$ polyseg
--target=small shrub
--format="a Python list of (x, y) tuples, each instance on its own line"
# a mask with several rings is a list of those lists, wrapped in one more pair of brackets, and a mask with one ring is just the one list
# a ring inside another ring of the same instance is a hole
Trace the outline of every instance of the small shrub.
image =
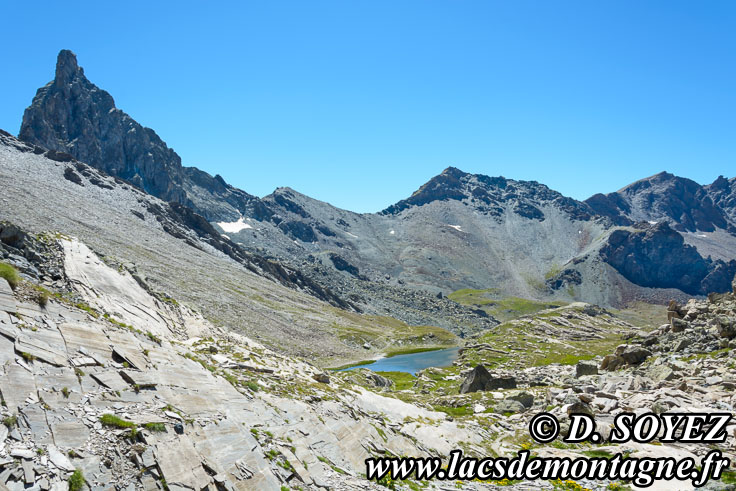
[(254, 392), (258, 392), (260, 390), (260, 386), (257, 383), (250, 381), (245, 384), (247, 387), (249, 389)]
[(17, 271), (14, 267), (9, 264), (0, 262), (0, 278), (4, 278), (8, 283), (13, 290), (15, 290), (20, 282), (20, 277)]
[(27, 362), (32, 362), (35, 360), (35, 356), (29, 353), (25, 352), (20, 352), (21, 357)]
[(13, 415), (3, 418), (2, 422), (6, 427), (10, 429), (16, 426), (17, 422), (17, 415)]
[(51, 293), (45, 290), (41, 290), (37, 298), (37, 302), (40, 307), (45, 308), (47, 305), (51, 296)]
[(70, 391), (68, 388), (69, 387), (63, 387), (61, 391), (65, 399), (69, 397)]
[(68, 481), (68, 487), (69, 491), (80, 491), (84, 488), (85, 482), (82, 471), (78, 469), (73, 472)]
[(162, 344), (162, 340), (157, 336), (152, 333), (153, 332), (147, 331), (146, 334), (147, 337), (152, 341), (160, 345)]

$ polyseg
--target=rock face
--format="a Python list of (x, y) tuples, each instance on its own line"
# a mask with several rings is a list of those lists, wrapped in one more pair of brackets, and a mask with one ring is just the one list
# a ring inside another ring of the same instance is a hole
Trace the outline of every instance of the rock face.
[(734, 229), (725, 210), (714, 203), (714, 196), (720, 204), (733, 206), (732, 197), (726, 193), (714, 195), (725, 188), (720, 180), (708, 187), (702, 186), (691, 180), (664, 172), (638, 181), (614, 193), (594, 195), (584, 202), (597, 214), (609, 217), (616, 225), (629, 225), (641, 221), (659, 221), (664, 220), (671, 224), (674, 229), (680, 231), (713, 231), (717, 228), (726, 229)]
[(180, 157), (151, 129), (142, 126), (125, 113), (117, 108), (111, 95), (89, 82), (72, 51), (62, 50), (58, 56), (54, 80), (40, 89), (25, 112), (19, 136), (22, 140), (48, 149), (66, 153), (109, 174), (126, 180), (156, 197), (186, 205), (211, 220), (223, 220), (236, 219), (247, 210), (256, 215), (263, 210), (252, 196), (227, 184), (219, 175), (214, 177), (193, 167), (187, 168), (182, 166)]
[(460, 388), (460, 393), (467, 393), (481, 391), (486, 391), (498, 389), (508, 389), (516, 387), (516, 378), (509, 376), (497, 376), (491, 375), (483, 365), (477, 365), (466, 377)]
[(600, 251), (601, 257), (630, 281), (638, 285), (661, 288), (676, 288), (693, 295), (704, 295), (711, 292), (728, 292), (731, 288), (731, 280), (736, 272), (736, 259), (728, 262), (702, 257), (694, 247), (685, 243), (683, 237), (665, 222), (654, 225), (641, 224), (641, 229), (633, 231), (625, 230), (616, 230), (610, 236), (606, 244)]

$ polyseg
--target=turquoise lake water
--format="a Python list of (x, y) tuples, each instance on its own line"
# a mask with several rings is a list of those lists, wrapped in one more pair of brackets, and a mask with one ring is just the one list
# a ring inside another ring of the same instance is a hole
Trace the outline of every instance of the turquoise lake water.
[(444, 367), (449, 366), (457, 359), (459, 348), (455, 347), (446, 349), (399, 355), (393, 357), (380, 359), (370, 364), (351, 367), (343, 370), (352, 370), (358, 368), (367, 368), (374, 371), (396, 371), (407, 372), (413, 374), (425, 368), (432, 367)]

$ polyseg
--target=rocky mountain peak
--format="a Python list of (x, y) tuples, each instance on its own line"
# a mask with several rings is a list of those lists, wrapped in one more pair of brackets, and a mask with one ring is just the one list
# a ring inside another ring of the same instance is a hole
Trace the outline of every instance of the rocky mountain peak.
[(112, 96), (88, 80), (73, 51), (61, 50), (58, 56), (54, 81), (39, 89), (31, 105), (25, 111), (19, 137), (23, 141), (49, 149), (70, 154), (77, 159), (116, 177), (126, 180), (159, 198), (188, 206), (209, 220), (235, 220), (248, 210), (258, 206), (257, 198), (229, 185), (220, 177), (214, 177), (194, 167), (183, 167), (180, 156), (172, 149), (151, 129), (142, 126), (126, 113), (116, 108)]
[(84, 70), (78, 65), (76, 56), (72, 51), (64, 49), (60, 51), (57, 57), (57, 62), (55, 76), (55, 83), (59, 84), (62, 83), (68, 83), (76, 76), (84, 77)]
[(663, 220), (667, 221), (677, 230), (683, 232), (707, 231), (712, 232), (717, 228), (729, 230), (733, 228), (723, 210), (714, 201), (712, 194), (707, 188), (690, 179), (677, 176), (667, 172), (662, 172), (635, 182), (614, 193), (595, 195), (585, 201), (597, 214), (608, 217), (617, 225), (629, 225), (641, 221), (657, 222)]

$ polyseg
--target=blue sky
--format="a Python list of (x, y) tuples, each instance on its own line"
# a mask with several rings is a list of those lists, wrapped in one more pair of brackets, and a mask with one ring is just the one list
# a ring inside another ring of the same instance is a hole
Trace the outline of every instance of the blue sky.
[(421, 184), (450, 165), (469, 172), (538, 181), (577, 199), (615, 190), (635, 180), (665, 170), (705, 183), (736, 172), (736, 2), (728, 1), (422, 1), (282, 1), (234, 2), (51, 2), (5, 2), (1, 35), (4, 72), (0, 80), (0, 127), (17, 135), (24, 110), (38, 88), (52, 79), (56, 55), (61, 48), (73, 49), (90, 80), (113, 95), (118, 107), (154, 130), (180, 154), (185, 165), (195, 165), (253, 194), (266, 195), (279, 186), (290, 186), (311, 196), (354, 211), (377, 211), (411, 194)]

